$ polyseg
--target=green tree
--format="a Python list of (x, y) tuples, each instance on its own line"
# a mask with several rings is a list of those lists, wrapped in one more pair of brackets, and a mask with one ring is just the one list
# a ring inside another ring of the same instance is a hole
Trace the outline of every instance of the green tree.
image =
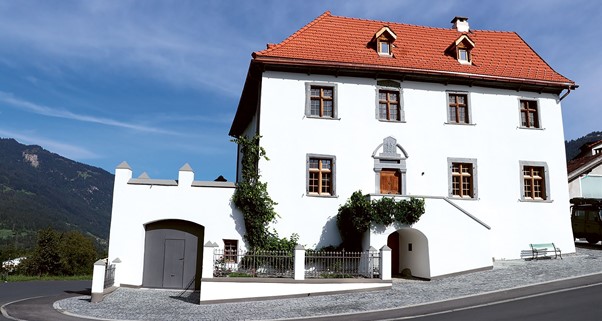
[(47, 228), (42, 230), (38, 231), (37, 243), (32, 256), (24, 262), (26, 271), (28, 274), (41, 276), (44, 275), (55, 275), (61, 273), (61, 265), (60, 261), (61, 257), (59, 250), (60, 235), (53, 228)]
[(36, 246), (31, 256), (23, 262), (23, 266), (20, 270), (30, 275), (46, 276), (49, 275), (86, 275), (92, 272), (94, 262), (97, 257), (96, 250), (92, 239), (84, 235), (78, 231), (71, 231), (60, 233), (51, 228), (47, 228), (39, 231)]
[(93, 241), (78, 231), (70, 231), (62, 234), (60, 240), (60, 254), (61, 272), (65, 275), (82, 275), (91, 274), (93, 269), (93, 265), (96, 259), (96, 250)]

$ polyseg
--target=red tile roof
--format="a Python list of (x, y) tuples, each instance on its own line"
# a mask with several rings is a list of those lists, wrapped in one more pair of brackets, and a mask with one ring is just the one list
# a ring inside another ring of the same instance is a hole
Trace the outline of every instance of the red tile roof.
[[(595, 147), (596, 147), (602, 144), (602, 140), (598, 140), (593, 142), (587, 143), (584, 145), (587, 149), (589, 151)], [(583, 147), (580, 148), (583, 149)]]
[(570, 160), (567, 164), (567, 170), (569, 177), (569, 183), (573, 177), (580, 173), (584, 171), (587, 172), (586, 167), (591, 167), (596, 164), (602, 163), (602, 154), (590, 155), (592, 154)]
[(595, 141), (583, 144), (580, 148), (581, 151), (579, 155), (578, 155), (567, 163), (567, 171), (569, 175), (569, 181), (575, 178), (576, 175), (582, 172), (590, 170), (592, 166), (596, 166), (602, 163), (602, 154), (592, 154), (592, 149), (602, 144), (602, 140), (597, 140), (599, 141)]
[[(442, 74), (507, 81), (520, 81), (565, 87), (576, 84), (555, 71), (515, 32), (505, 32), (478, 30), (471, 30), (468, 34), (476, 47), (471, 51), (472, 65), (461, 64), (452, 56), (446, 54), (446, 49), (463, 34), (453, 29), (436, 28), (389, 22), (358, 19), (332, 15), (327, 11), (280, 43), (271, 45), (267, 49), (253, 53), (255, 61), (277, 61), (289, 63), (310, 63), (337, 66), (368, 68), (385, 68), (392, 71), (413, 72), (426, 72), (432, 74)], [(397, 36), (393, 50), (394, 58), (379, 56), (369, 44), (373, 37), (383, 26), (388, 26)]]

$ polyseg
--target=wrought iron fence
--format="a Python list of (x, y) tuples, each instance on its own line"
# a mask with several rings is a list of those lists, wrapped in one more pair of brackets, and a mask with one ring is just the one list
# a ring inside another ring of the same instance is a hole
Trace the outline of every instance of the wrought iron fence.
[(305, 278), (375, 278), (379, 277), (380, 255), (379, 251), (349, 252), (331, 252), (307, 250), (305, 254)]
[(104, 289), (108, 288), (114, 285), (116, 264), (107, 264), (105, 272), (104, 283)]
[(214, 277), (265, 277), (288, 278), (293, 278), (294, 268), (294, 263), (293, 252), (285, 251), (245, 251), (241, 250), (237, 251), (218, 249), (214, 251)]

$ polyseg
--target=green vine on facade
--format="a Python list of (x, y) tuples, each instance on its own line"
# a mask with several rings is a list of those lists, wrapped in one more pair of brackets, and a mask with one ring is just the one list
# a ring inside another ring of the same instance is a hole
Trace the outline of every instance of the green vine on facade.
[(233, 202), (243, 214), (246, 233), (244, 237), (251, 250), (293, 250), (296, 245), (299, 237), (294, 233), (290, 238), (279, 238), (277, 232), (273, 230), (269, 231), (269, 226), (278, 216), (274, 208), (277, 203), (270, 198), (267, 189), (267, 183), (261, 182), (261, 178), (258, 166), (260, 159), (268, 160), (265, 149), (259, 145), (260, 135), (256, 135), (250, 138), (246, 136), (241, 136), (231, 140), (238, 144), (242, 155), (241, 164), (241, 172), (242, 176), (238, 183), (232, 198)]
[(343, 242), (342, 247), (351, 251), (357, 251), (361, 250), (362, 244), (362, 236), (373, 224), (386, 226), (396, 223), (409, 226), (417, 222), (421, 216), (425, 211), (425, 203), (423, 199), (411, 198), (407, 200), (396, 201), (392, 198), (386, 197), (376, 200), (370, 201), (367, 196), (360, 191), (356, 191), (351, 196), (346, 203), (340, 206), (336, 218), (339, 231)]

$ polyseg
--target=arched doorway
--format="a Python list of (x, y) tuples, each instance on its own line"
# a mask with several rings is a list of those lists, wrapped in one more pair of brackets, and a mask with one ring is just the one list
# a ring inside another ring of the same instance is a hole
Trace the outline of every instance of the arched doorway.
[(408, 269), (412, 276), (421, 278), (430, 279), (430, 266), (428, 240), (422, 232), (416, 229), (407, 227), (397, 230), (389, 235), (387, 241), (387, 246), (392, 249), (392, 265), (391, 267), (392, 275), (401, 275), (404, 270)]
[(192, 222), (181, 220), (162, 220), (145, 225), (145, 245), (143, 275), (143, 286), (155, 288), (170, 288), (181, 289), (190, 288), (199, 289), (202, 270), (202, 264), (204, 233), (204, 227)]

